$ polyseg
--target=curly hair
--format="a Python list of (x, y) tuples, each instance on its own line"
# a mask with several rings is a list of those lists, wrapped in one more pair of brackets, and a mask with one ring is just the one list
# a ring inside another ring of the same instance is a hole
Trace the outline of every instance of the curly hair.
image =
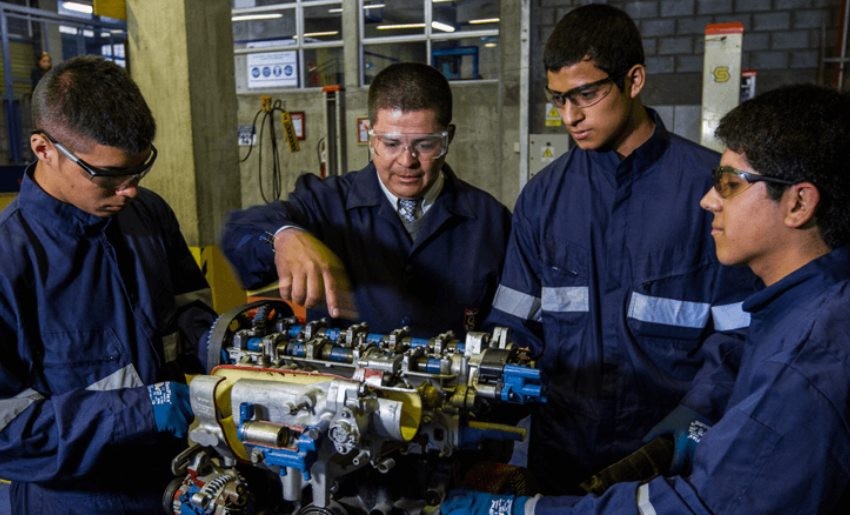
[[(714, 134), (731, 150), (743, 155), (757, 173), (796, 182), (809, 181), (818, 188), (821, 199), (815, 215), (817, 224), (825, 241), (831, 248), (850, 243), (850, 156), (850, 95), (829, 88), (810, 84), (795, 84), (769, 91), (743, 103), (724, 116)], [(768, 183), (768, 195), (778, 201), (787, 186)]]

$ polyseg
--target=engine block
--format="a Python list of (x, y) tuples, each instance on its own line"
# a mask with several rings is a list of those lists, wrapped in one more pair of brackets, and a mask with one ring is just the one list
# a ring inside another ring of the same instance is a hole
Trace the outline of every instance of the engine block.
[[(254, 482), (245, 478), (245, 468), (263, 469), (279, 479), (282, 511), (298, 513), (389, 513), (389, 509), (418, 514), (439, 503), (451, 481), (451, 459), (458, 451), (473, 450), (487, 440), (524, 440), (526, 430), (487, 420), (497, 403), (523, 405), (546, 402), (539, 373), (525, 352), (509, 343), (506, 330), (499, 328), (490, 333), (471, 332), (461, 341), (449, 332), (429, 338), (413, 338), (405, 327), (386, 334), (371, 334), (364, 322), (344, 329), (329, 327), (326, 319), (300, 324), (281, 301), (259, 301), (222, 315), (211, 330), (209, 344), (211, 371), (190, 381), (191, 404), (196, 418), (189, 432), (190, 447), (171, 464), (176, 478), (163, 498), (167, 511), (175, 513), (250, 513), (258, 509)], [(427, 484), (413, 496), (376, 485), (360, 485), (358, 499), (342, 502), (344, 480), (355, 481), (364, 468), (389, 476), (399, 460), (414, 454), (435, 464)]]

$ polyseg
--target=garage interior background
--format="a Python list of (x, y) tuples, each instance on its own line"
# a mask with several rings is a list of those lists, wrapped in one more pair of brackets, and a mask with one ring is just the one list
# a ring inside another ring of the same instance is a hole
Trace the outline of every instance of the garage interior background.
[[(343, 0), (104, 0), (94, 2), (97, 9), (120, 7), (126, 19), (70, 13), (58, 0), (23, 0), (0, 3), (3, 20), (3, 128), (0, 134), (0, 174), (27, 161), (26, 136), (16, 141), (11, 132), (28, 135), (29, 71), (39, 50), (48, 48), (55, 61), (99, 49), (126, 63), (151, 105), (158, 122), (158, 168), (145, 179), (145, 185), (161, 193), (175, 209), (187, 239), (210, 276), (230, 276), (214, 245), (226, 211), (271, 200), (275, 192), (284, 198), (301, 172), (320, 172), (322, 152), (338, 135), (340, 172), (357, 169), (368, 163), (368, 147), (358, 140), (358, 123), (367, 116), (366, 97), (369, 77), (394, 60), (425, 60), (452, 76), (457, 134), (447, 160), (460, 177), (488, 191), (510, 207), (529, 175), (529, 140), (536, 134), (566, 141), (563, 127), (546, 125), (545, 74), (542, 65), (542, 46), (557, 21), (573, 7), (592, 2), (563, 0)], [(699, 141), (705, 25), (740, 21), (744, 27), (741, 68), (756, 71), (756, 93), (794, 82), (814, 82), (846, 88), (847, 0), (682, 0), (612, 1), (603, 2), (622, 8), (634, 18), (643, 35), (649, 77), (643, 103), (658, 109), (668, 128), (692, 140)], [(261, 96), (268, 96), (289, 111), (300, 113), (300, 152), (290, 152), (282, 138), (279, 117), (275, 118), (280, 166), (275, 172), (268, 128), (260, 139)], [(298, 85), (266, 87), (252, 82), (249, 64), (260, 54), (294, 55)], [(259, 148), (239, 146), (239, 129), (250, 128), (256, 117)], [(422, 25), (391, 34), (377, 26), (412, 22)], [(213, 279), (214, 291), (232, 291), (232, 278)], [(240, 302), (229, 294), (215, 306), (220, 310)], [(437, 26), (448, 12), (456, 33)], [(321, 86), (340, 84), (339, 93), (326, 93)], [(18, 128), (9, 122), (12, 110), (19, 112)], [(69, 24), (78, 32), (73, 36), (59, 31)], [(336, 119), (335, 134), (329, 134), (330, 120)], [(243, 16), (273, 15), (241, 21)], [(469, 64), (473, 46), (477, 62)], [(96, 47), (86, 40), (101, 37)], [(328, 98), (334, 102), (328, 115)]]

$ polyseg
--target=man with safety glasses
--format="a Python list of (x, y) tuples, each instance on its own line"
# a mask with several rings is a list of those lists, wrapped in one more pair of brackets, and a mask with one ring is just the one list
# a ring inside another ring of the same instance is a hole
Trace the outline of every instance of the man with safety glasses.
[(0, 463), (0, 477), (12, 479), (11, 494), (13, 513), (154, 513), (162, 511), (162, 493), (171, 478), (170, 460), (185, 447), (185, 436), (192, 416), (184, 374), (202, 372), (205, 347), (198, 344), (216, 317), (208, 303), (209, 287), (182, 237), (175, 215), (162, 198), (138, 184), (154, 165), (158, 154), (152, 143), (157, 126), (137, 86), (122, 68), (99, 57), (87, 56), (70, 59), (54, 67), (38, 84), (32, 99), (34, 131), (29, 139), (36, 161), (26, 169), (18, 196), (0, 215)]
[[(718, 162), (718, 154), (668, 132), (656, 112), (643, 106), (640, 97), (647, 81), (641, 37), (633, 21), (622, 10), (606, 5), (586, 5), (569, 12), (556, 26), (545, 46), (546, 90), (575, 146), (528, 182), (517, 201), (506, 261), (489, 323), (509, 327), (515, 340), (532, 348), (546, 379), (549, 402), (532, 413), (528, 465), (545, 494), (580, 493), (579, 483), (640, 447), (647, 432), (675, 408), (701, 367), (729, 345), (738, 345), (749, 318), (740, 309), (741, 300), (756, 287), (758, 280), (745, 270), (725, 270), (716, 261), (710, 235), (710, 217), (698, 208), (698, 200), (710, 183), (710, 171)], [(691, 408), (697, 413), (710, 410), (712, 390), (694, 392)], [(697, 416), (692, 412), (684, 423), (684, 427)]]
[(850, 95), (814, 85), (792, 85), (770, 91), (740, 105), (722, 119), (715, 134), (728, 147), (713, 174), (714, 184), (699, 203), (712, 216), (711, 231), (719, 261), (725, 265), (747, 265), (767, 286), (746, 299), (742, 308), (751, 315), (751, 323), (731, 387), (717, 385), (727, 395), (717, 398), (722, 413), (702, 435), (694, 449), (692, 473), (613, 485), (603, 496), (518, 498), (469, 492), (443, 503), (441, 514), (486, 515), (493, 506), (508, 507), (501, 513), (555, 515), (616, 513), (701, 514), (848, 513), (850, 473), (850, 261), (850, 144)]
[(452, 124), (452, 94), (447, 80), (438, 70), (421, 63), (397, 63), (382, 70), (371, 83), (368, 94), (370, 163), (362, 170), (324, 179), (310, 173), (300, 177), (288, 200), (231, 213), (222, 236), (222, 248), (247, 288), (256, 288), (278, 280), (281, 297), (307, 307), (309, 320), (328, 315), (350, 321), (366, 321), (371, 332), (386, 333), (406, 326), (414, 336), (430, 337), (452, 329), (459, 338), (468, 330), (478, 329), (488, 310), (496, 287), (509, 231), (510, 214), (505, 207), (488, 194), (459, 179), (445, 161), (456, 128)]

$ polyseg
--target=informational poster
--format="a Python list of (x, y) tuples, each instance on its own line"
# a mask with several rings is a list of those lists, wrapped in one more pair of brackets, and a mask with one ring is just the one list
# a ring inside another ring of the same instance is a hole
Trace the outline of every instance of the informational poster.
[(298, 87), (299, 83), (297, 60), (297, 51), (282, 51), (280, 52), (254, 53), (247, 55), (248, 88), (293, 87)]

